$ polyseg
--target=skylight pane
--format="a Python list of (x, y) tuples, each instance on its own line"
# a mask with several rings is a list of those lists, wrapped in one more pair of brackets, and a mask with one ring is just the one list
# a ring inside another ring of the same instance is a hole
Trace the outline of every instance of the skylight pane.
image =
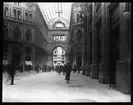
[(41, 11), (44, 17), (44, 19), (46, 22), (46, 24), (48, 20), (46, 16), (43, 8), (41, 4), (40, 3), (40, 8), (42, 8)]
[(70, 21), (71, 11), (71, 7), (72, 3), (58, 3), (55, 2), (51, 3), (38, 3), (39, 6), (44, 17), (44, 19), (46, 22), (49, 28), (49, 29), (53, 27), (52, 26), (55, 22), (60, 21), (65, 24), (66, 28), (69, 28)]

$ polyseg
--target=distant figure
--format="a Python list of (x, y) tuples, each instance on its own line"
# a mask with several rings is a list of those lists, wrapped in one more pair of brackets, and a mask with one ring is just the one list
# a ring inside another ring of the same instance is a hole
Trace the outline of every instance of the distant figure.
[(62, 69), (63, 69), (62, 72), (63, 70), (63, 75), (65, 75), (65, 64)]
[(14, 85), (14, 79), (16, 72), (17, 62), (14, 60), (12, 60), (11, 63), (10, 62), (7, 68), (8, 78), (6, 82), (10, 80), (11, 78), (11, 85)]
[(43, 65), (42, 70), (43, 73), (45, 70), (45, 65)]
[(23, 65), (21, 63), (19, 66), (20, 72), (23, 72)]
[(76, 65), (74, 65), (74, 73), (76, 73)]
[(71, 68), (70, 64), (69, 62), (66, 66), (66, 73), (65, 77), (66, 83), (69, 83), (70, 78)]
[(7, 69), (7, 66), (4, 62), (2, 69), (3, 67), (3, 72), (5, 73)]
[(38, 74), (39, 72), (39, 65), (36, 65), (36, 69), (35, 69)]
[(80, 73), (80, 69), (83, 67), (77, 67), (78, 69), (78, 73)]

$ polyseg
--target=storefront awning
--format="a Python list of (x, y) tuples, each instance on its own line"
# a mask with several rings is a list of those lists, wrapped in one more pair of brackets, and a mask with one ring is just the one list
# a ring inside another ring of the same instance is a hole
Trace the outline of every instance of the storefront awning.
[(30, 61), (25, 61), (26, 65), (32, 65), (32, 62)]

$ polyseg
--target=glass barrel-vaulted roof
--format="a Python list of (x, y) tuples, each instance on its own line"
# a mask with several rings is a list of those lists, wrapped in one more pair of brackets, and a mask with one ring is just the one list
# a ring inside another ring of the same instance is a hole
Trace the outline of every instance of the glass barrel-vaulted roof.
[(70, 22), (71, 12), (71, 4), (73, 3), (61, 3), (57, 2), (56, 4), (56, 2), (50, 3), (45, 3), (39, 2), (41, 3), (38, 3), (40, 9), (43, 15), (45, 22), (46, 20), (46, 24), (47, 24), (49, 29), (52, 29), (54, 24), (59, 22), (60, 23), (62, 22), (65, 26), (65, 28), (69, 29)]

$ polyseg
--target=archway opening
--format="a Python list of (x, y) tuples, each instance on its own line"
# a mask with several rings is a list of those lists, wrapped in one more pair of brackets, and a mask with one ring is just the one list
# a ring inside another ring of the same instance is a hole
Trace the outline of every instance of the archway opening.
[(59, 65), (64, 65), (66, 60), (65, 53), (66, 55), (64, 48), (57, 46), (59, 47), (56, 47), (53, 51), (53, 65), (54, 67), (58, 65), (61, 66)]

